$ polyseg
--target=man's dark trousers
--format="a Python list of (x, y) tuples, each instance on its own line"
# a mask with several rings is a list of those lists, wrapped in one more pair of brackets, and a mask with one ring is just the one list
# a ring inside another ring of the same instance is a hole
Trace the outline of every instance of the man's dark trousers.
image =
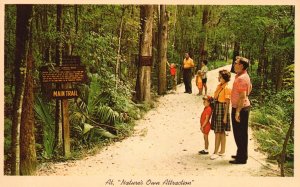
[(192, 76), (192, 69), (183, 69), (183, 79), (185, 87), (185, 92), (192, 93), (192, 86), (191, 82)]
[(235, 120), (236, 108), (232, 108), (232, 115), (231, 115), (233, 130), (234, 137), (237, 147), (236, 160), (242, 162), (247, 161), (248, 157), (248, 125), (250, 109), (250, 107), (251, 106), (243, 108), (240, 112), (240, 122), (238, 122)]

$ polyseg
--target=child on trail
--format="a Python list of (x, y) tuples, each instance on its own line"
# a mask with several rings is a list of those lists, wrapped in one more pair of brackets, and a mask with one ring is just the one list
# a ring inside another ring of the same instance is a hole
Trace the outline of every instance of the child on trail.
[(201, 70), (202, 76), (202, 81), (205, 92), (205, 95), (207, 95), (207, 76), (208, 68), (207, 66), (208, 62), (207, 60), (203, 60), (202, 62), (202, 66), (200, 72)]
[(199, 70), (197, 71), (196, 80), (196, 86), (197, 86), (199, 91), (198, 95), (202, 95), (202, 91), (203, 87), (202, 78), (201, 71)]
[(200, 129), (203, 134), (204, 138), (205, 145), (205, 149), (200, 151), (199, 150), (199, 154), (206, 154), (210, 153), (208, 151), (209, 142), (208, 139), (208, 135), (210, 131), (211, 127), (211, 125), (209, 121), (211, 117), (212, 113), (212, 109), (210, 105), (211, 105), (212, 97), (208, 96), (204, 96), (203, 99), (204, 109), (201, 115), (200, 120)]
[(171, 79), (172, 89), (175, 93), (177, 89), (177, 82), (176, 69), (176, 65), (173, 63), (169, 64), (168, 60), (167, 63), (167, 64), (170, 68)]

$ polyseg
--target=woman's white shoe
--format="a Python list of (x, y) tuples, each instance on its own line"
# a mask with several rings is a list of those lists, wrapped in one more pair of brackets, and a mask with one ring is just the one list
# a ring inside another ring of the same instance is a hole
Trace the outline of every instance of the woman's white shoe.
[(217, 154), (212, 154), (210, 158), (212, 160), (219, 158), (219, 155)]

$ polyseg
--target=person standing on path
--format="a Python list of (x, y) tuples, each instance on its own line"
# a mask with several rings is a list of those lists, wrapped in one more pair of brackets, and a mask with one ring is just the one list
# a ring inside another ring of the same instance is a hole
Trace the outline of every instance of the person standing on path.
[(177, 80), (176, 69), (176, 65), (173, 63), (169, 64), (168, 60), (167, 62), (167, 66), (168, 65), (170, 69), (171, 79), (172, 91), (175, 92), (176, 92), (177, 88), (176, 90), (177, 86)]
[[(216, 91), (214, 93), (215, 104), (212, 117), (212, 128), (215, 132), (215, 147), (214, 152), (211, 156), (212, 160), (225, 155), (226, 137), (225, 131), (230, 131), (230, 118), (229, 109), (231, 94), (231, 89), (228, 84), (229, 80), (230, 82), (231, 73), (226, 70), (221, 70), (220, 72), (219, 70), (219, 75), (218, 79), (220, 83), (217, 87)], [(219, 153), (219, 148), (221, 145), (221, 149)]]
[(202, 66), (200, 72), (201, 70), (202, 80), (203, 86), (205, 91), (205, 95), (207, 95), (207, 83), (206, 85), (207, 81), (207, 75), (208, 69), (207, 65), (208, 61), (207, 60), (203, 60), (202, 62)]
[(233, 85), (231, 98), (232, 108), (231, 119), (232, 117), (233, 132), (235, 141), (237, 148), (236, 154), (231, 157), (235, 159), (228, 162), (234, 164), (246, 164), (248, 157), (248, 122), (250, 110), (250, 102), (248, 97), (252, 89), (252, 86), (250, 78), (247, 72), (247, 68), (249, 67), (249, 60), (243, 57), (237, 56), (234, 66), (234, 70), (236, 73), (235, 79)]
[(213, 98), (209, 96), (204, 96), (203, 99), (204, 108), (200, 118), (200, 129), (203, 134), (204, 140), (204, 146), (205, 148), (203, 150), (199, 151), (199, 154), (207, 154), (209, 153), (208, 149), (209, 143), (208, 137), (211, 127), (210, 120), (212, 112), (211, 103)]
[(196, 76), (196, 80), (195, 78), (196, 82), (196, 85), (198, 89), (199, 92), (198, 95), (202, 95), (202, 91), (203, 87), (202, 80), (201, 72), (202, 71), (198, 70)]
[(192, 71), (194, 67), (194, 63), (192, 58), (191, 60), (189, 53), (185, 53), (185, 59), (184, 57), (182, 68), (183, 66), (183, 79), (185, 87), (185, 92), (183, 93), (187, 93), (191, 94), (192, 92), (192, 86), (191, 82), (192, 76)]

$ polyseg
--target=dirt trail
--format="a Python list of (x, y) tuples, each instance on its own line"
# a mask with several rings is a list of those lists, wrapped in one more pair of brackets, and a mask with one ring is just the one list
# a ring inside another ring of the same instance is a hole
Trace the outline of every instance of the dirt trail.
[[(271, 176), (273, 172), (262, 165), (270, 165), (265, 162), (265, 156), (255, 150), (257, 148), (251, 134), (251, 129), (249, 129), (250, 133), (249, 150), (249, 157), (247, 165), (232, 165), (228, 163), (232, 154), (235, 154), (236, 148), (233, 137), (232, 130), (227, 137), (226, 150), (226, 157), (215, 160), (210, 160), (210, 155), (213, 151), (214, 147), (214, 134), (212, 130), (209, 136), (210, 145), (209, 148), (210, 154), (205, 156), (197, 154), (203, 147), (203, 137), (199, 129), (199, 117), (203, 109), (202, 97), (196, 95), (197, 91), (193, 81), (193, 94), (188, 94), (184, 93), (184, 85), (179, 85), (176, 93), (171, 93), (159, 98), (158, 107), (150, 111), (142, 119), (137, 122), (134, 135), (120, 142), (118, 142), (102, 150), (99, 154), (88, 157), (82, 160), (53, 164), (43, 167), (39, 170), (38, 175), (63, 176), (91, 176), (112, 177), (119, 175), (133, 177), (145, 176), (160, 177), (180, 177), (184, 176), (191, 177), (216, 176)], [(219, 69), (208, 72), (208, 94), (211, 96), (218, 83), (217, 78)], [(230, 66), (226, 66), (221, 69), (230, 69)], [(234, 78), (233, 76), (230, 84), (232, 84)]]

